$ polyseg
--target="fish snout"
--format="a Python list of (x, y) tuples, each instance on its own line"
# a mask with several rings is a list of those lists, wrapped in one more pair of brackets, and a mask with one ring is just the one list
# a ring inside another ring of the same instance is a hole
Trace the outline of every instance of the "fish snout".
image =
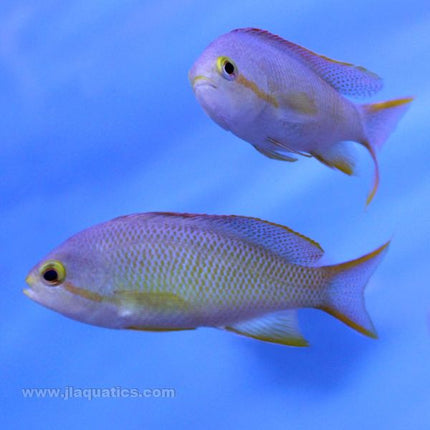
[(216, 89), (217, 88), (215, 84), (211, 81), (211, 79), (203, 75), (197, 75), (195, 76), (190, 76), (190, 82), (193, 89), (194, 90), (195, 90), (199, 87), (204, 86), (208, 86)]
[(28, 297), (34, 300), (35, 294), (33, 287), (35, 285), (36, 281), (34, 274), (30, 273), (29, 273), (25, 279), (25, 281), (28, 286), (28, 288), (25, 288), (21, 291)]
[(33, 274), (31, 272), (30, 275), (29, 273), (25, 279), (26, 284), (31, 287), (35, 282), (35, 278)]

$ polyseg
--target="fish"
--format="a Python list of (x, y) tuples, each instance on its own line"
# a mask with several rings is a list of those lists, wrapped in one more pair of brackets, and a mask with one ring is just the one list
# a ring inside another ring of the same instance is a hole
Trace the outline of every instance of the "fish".
[(333, 265), (318, 265), (324, 251), (318, 243), (284, 226), (252, 217), (159, 212), (151, 212), (123, 216), (91, 227), (76, 234), (58, 246), (30, 270), (26, 279), (28, 287), (23, 291), (29, 298), (42, 305), (78, 321), (107, 328), (162, 332), (210, 327), (226, 330), (263, 341), (293, 346), (307, 346), (308, 342), (301, 333), (298, 322), (297, 311), (302, 308), (313, 308), (325, 311), (360, 333), (373, 338), (378, 336), (366, 310), (363, 295), (366, 284), (387, 250), (389, 242), (370, 253), (352, 261)]
[(217, 38), (204, 50), (189, 71), (189, 79), (196, 97), (205, 112), (219, 125), (252, 145), (257, 151), (272, 159), (292, 162), (297, 161), (298, 156), (313, 157), (329, 167), (350, 175), (356, 174), (356, 156), (344, 142), (352, 141), (363, 145), (369, 152), (374, 164), (373, 185), (367, 197), (367, 205), (371, 202), (377, 190), (379, 182), (379, 168), (377, 153), (408, 107), (414, 97), (408, 97), (374, 103), (358, 104), (345, 97), (368, 97), (382, 89), (382, 79), (376, 74), (360, 66), (335, 60), (318, 54), (264, 30), (253, 28), (240, 28), (229, 32)]

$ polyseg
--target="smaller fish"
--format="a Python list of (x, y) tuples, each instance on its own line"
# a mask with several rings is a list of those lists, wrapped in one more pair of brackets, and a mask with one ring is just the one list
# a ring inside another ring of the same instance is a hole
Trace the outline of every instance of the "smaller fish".
[(286, 161), (296, 161), (298, 156), (314, 157), (325, 165), (351, 175), (355, 173), (355, 157), (347, 151), (344, 141), (356, 141), (368, 149), (375, 166), (373, 186), (367, 198), (367, 204), (373, 199), (379, 184), (379, 168), (376, 154), (407, 108), (413, 98), (405, 98), (369, 104), (356, 104), (343, 96), (371, 96), (382, 88), (382, 81), (380, 77), (362, 67), (328, 58), (265, 31), (253, 28), (235, 29), (219, 37), (207, 47), (191, 68), (189, 78), (198, 101), (209, 116), (222, 127), (250, 143), (260, 152), (269, 158)]
[(74, 319), (91, 324), (110, 328), (152, 331), (186, 330), (204, 326), (224, 329), (259, 340), (294, 346), (308, 346), (307, 342), (300, 331), (297, 318), (297, 308), (315, 308), (327, 312), (362, 334), (376, 338), (376, 332), (365, 308), (363, 293), (366, 284), (387, 250), (388, 243), (361, 258), (340, 264), (322, 266), (317, 264), (324, 252), (318, 243), (283, 226), (254, 218), (235, 216), (198, 215), (174, 213), (145, 213), (120, 217), (87, 229), (75, 235), (57, 247), (31, 269), (26, 279), (29, 288), (23, 291), (27, 296), (40, 304)]

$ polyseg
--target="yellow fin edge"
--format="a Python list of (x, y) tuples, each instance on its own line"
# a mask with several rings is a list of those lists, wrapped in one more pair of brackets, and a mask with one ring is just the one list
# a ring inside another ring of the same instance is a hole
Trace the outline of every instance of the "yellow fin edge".
[(242, 336), (251, 338), (262, 341), (279, 344), (289, 346), (302, 347), (306, 347), (310, 345), (305, 339), (301, 338), (294, 339), (290, 338), (288, 340), (282, 339), (275, 339), (268, 336), (257, 336), (237, 330), (233, 327), (226, 326), (224, 329)]
[(326, 312), (339, 320), (350, 327), (362, 334), (374, 339), (378, 339), (378, 336), (376, 332), (368, 330), (356, 323), (351, 320), (339, 311), (332, 309), (329, 307), (323, 306), (325, 307), (320, 307), (318, 308)]
[(374, 112), (399, 106), (412, 102), (414, 99), (414, 97), (406, 97), (408, 98), (404, 98), (391, 100), (380, 102), (373, 103), (368, 106), (369, 111), (373, 111)]

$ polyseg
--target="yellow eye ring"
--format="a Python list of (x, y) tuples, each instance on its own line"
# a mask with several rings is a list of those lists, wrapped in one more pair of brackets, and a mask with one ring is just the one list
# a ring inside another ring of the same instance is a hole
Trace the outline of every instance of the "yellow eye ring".
[(228, 80), (233, 80), (237, 77), (238, 71), (237, 67), (233, 60), (232, 60), (228, 57), (224, 56), (220, 56), (217, 60), (217, 69), (220, 74), (225, 78)]
[(66, 275), (66, 271), (64, 265), (60, 262), (56, 260), (49, 260), (41, 266), (39, 272), (44, 283), (49, 286), (57, 286), (64, 282)]

